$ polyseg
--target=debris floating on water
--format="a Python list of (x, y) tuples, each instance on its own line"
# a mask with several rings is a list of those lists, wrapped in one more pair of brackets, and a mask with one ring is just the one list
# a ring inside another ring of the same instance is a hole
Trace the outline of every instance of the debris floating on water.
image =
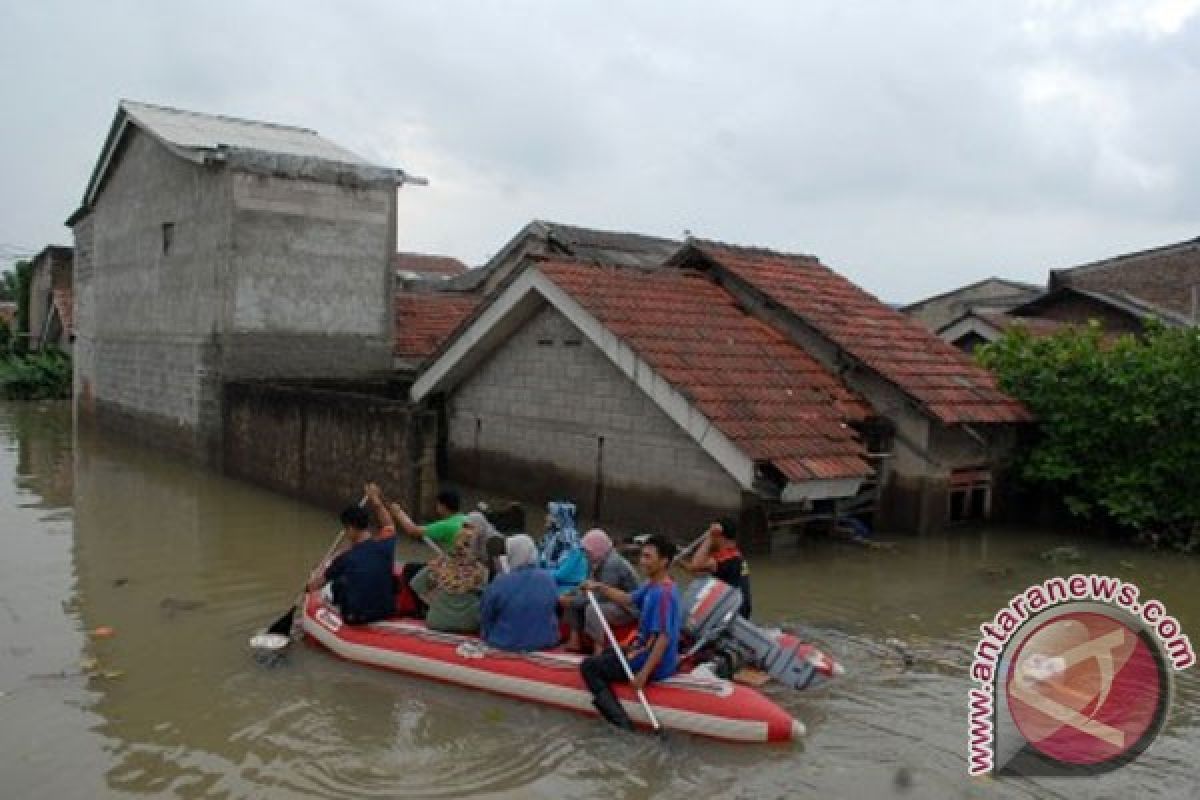
[(99, 638), (108, 638), (115, 635), (115, 630), (110, 626), (98, 626), (91, 632), (94, 637)]

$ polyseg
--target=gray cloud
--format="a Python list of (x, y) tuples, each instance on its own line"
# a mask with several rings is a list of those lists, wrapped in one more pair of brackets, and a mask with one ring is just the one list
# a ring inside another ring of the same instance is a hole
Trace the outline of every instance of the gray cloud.
[(1039, 281), (1045, 269), (1197, 235), (1200, 157), (1194, 146), (1200, 22), (1188, 2), (924, 3), (663, 3), (211, 4), (185, 15), (164, 4), (28, 4), (12, 9), (0, 97), (12, 112), (0, 132), (4, 181), (0, 189), (0, 242), (36, 245), (69, 237), (60, 222), (74, 209), (119, 96), (308, 125), (362, 153), (430, 176), (432, 186), (401, 193), (401, 247), (453, 254), (478, 264), (533, 216), (677, 236), (686, 228), (706, 236), (819, 254), (881, 297), (903, 301), (997, 272)]

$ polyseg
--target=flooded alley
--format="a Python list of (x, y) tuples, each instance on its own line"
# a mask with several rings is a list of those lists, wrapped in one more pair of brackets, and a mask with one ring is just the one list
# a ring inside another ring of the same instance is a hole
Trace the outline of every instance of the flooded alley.
[[(1200, 732), (1200, 682), (1194, 669), (1177, 676), (1175, 701), (1164, 734), (1140, 760), (1106, 776), (1070, 781), (969, 780), (965, 760), (967, 669), (980, 624), (1026, 585), (1079, 568), (1132, 580), (1167, 606), (1194, 640), (1200, 636), (1200, 560), (1030, 531), (960, 529), (944, 536), (898, 538), (894, 551), (817, 542), (752, 558), (757, 621), (800, 631), (845, 663), (847, 675), (811, 693), (766, 690), (809, 729), (802, 743), (784, 746), (735, 746), (676, 736), (664, 746), (645, 736), (618, 735), (596, 721), (545, 708), (352, 665), (303, 645), (272, 669), (254, 662), (246, 638), (284, 612), (338, 527), (330, 514), (110, 437), (74, 436), (67, 405), (0, 405), (0, 766), (6, 798), (76, 798), (168, 795), (187, 798), (264, 797), (762, 798), (1193, 797)], [(1039, 556), (1051, 547), (1078, 546), (1085, 561), (1055, 566)]]

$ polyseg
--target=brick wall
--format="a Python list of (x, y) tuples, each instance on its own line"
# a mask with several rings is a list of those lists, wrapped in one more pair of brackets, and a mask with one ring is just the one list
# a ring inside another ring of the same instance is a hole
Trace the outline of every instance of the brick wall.
[(446, 408), (452, 479), (538, 501), (567, 495), (580, 506), (585, 525), (594, 520), (684, 529), (704, 522), (716, 511), (736, 511), (741, 506), (741, 493), (735, 481), (555, 309), (545, 307), (503, 344), (449, 398)]
[(437, 418), (386, 395), (395, 394), (382, 385), (369, 395), (366, 387), (350, 387), (356, 391), (341, 391), (307, 385), (233, 382), (224, 387), (224, 421), (223, 466), (226, 474), (335, 510), (360, 497), (363, 481), (376, 480), (390, 497), (420, 514), (429, 513), (437, 481), (432, 479)]

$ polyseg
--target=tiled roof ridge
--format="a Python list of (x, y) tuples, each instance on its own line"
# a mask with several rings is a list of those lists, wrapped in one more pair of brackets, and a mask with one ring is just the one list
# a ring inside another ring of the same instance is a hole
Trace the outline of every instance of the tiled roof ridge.
[[(611, 230), (558, 222), (540, 218), (533, 220), (535, 224), (539, 225), (549, 234), (553, 235), (556, 231), (563, 232), (577, 232), (585, 236), (598, 234), (605, 237), (618, 237), (624, 239), (631, 239), (662, 244), (682, 245), (681, 241), (676, 239), (629, 231)], [(617, 246), (612, 249), (622, 249)]]
[(742, 245), (697, 237), (689, 237), (686, 243), (696, 245), (702, 249), (707, 247), (723, 249), (739, 254), (783, 259), (802, 263), (807, 266), (820, 266), (832, 272), (832, 269), (820, 261), (819, 257), (813, 254), (799, 253), (790, 253), (759, 246)]
[(317, 131), (306, 127), (246, 118), (229, 115), (197, 111), (123, 98), (120, 101), (121, 108), (128, 112), (130, 106), (135, 110), (139, 107), (176, 114), (196, 117), (252, 126), (297, 132), (319, 136)]
[(1073, 274), (1087, 272), (1125, 261), (1136, 261), (1174, 252), (1200, 248), (1200, 236), (1173, 243), (1117, 255), (1069, 267), (1060, 268), (1050, 270), (1053, 274), (1068, 278)]

